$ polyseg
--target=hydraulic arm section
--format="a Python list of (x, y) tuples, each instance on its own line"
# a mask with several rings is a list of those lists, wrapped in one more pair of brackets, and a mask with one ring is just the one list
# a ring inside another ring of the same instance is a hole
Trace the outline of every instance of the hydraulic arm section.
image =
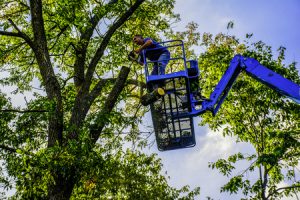
[(254, 78), (260, 82), (266, 85), (275, 90), (281, 94), (293, 100), (300, 105), (300, 86), (297, 84), (285, 78), (260, 64), (258, 61), (252, 58), (246, 58), (240, 55), (236, 55), (232, 60), (229, 67), (212, 93), (209, 100), (203, 101), (201, 110), (194, 110), (190, 113), (194, 116), (201, 114), (207, 110), (211, 111), (215, 115), (218, 111), (220, 107), (227, 95), (234, 82), (240, 73), (241, 71), (245, 71), (248, 75)]

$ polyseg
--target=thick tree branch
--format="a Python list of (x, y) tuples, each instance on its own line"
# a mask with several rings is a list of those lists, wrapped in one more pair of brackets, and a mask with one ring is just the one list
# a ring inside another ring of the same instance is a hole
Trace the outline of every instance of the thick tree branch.
[[(103, 88), (106, 84), (112, 83), (116, 83), (117, 80), (118, 82), (119, 77), (117, 78), (100, 79), (89, 94), (87, 95), (82, 94), (77, 96), (75, 103), (75, 105), (80, 105), (80, 107), (74, 107), (74, 108), (70, 122), (72, 126), (79, 127), (82, 123), (91, 105), (94, 101), (100, 94)], [(126, 81), (124, 86), (128, 85), (129, 84), (133, 84), (141, 87), (144, 88), (146, 87), (146, 84), (142, 82), (135, 80), (131, 79)], [(74, 132), (70, 133), (69, 138), (76, 139), (77, 139), (78, 135), (79, 134), (75, 132), (77, 131), (72, 131)]]
[(147, 87), (145, 82), (144, 84), (144, 82), (132, 79), (128, 79), (126, 83), (131, 85), (135, 85), (138, 86), (142, 88), (146, 88)]
[[(50, 61), (50, 59), (47, 46), (47, 41), (45, 32), (44, 23), (42, 12), (42, 4), (41, 0), (31, 0), (30, 3), (31, 13), (31, 17), (32, 27), (34, 35), (34, 42), (36, 45), (36, 49), (35, 53), (42, 53), (44, 57), (44, 60), (49, 61)], [(39, 59), (39, 55), (37, 55), (37, 59)], [(42, 67), (49, 67), (47, 66), (39, 66)], [(45, 75), (43, 72), (42, 76)], [(46, 71), (46, 68), (45, 70), (42, 71)]]
[[(90, 93), (89, 98), (90, 98), (90, 102), (93, 102), (100, 94), (104, 86), (109, 83), (114, 83), (114, 85), (119, 78), (118, 76), (118, 78), (114, 78), (100, 79), (93, 89)], [(147, 85), (143, 82), (138, 81), (136, 80), (130, 79), (126, 80), (124, 87), (125, 86), (129, 84), (131, 84), (145, 88), (146, 86)]]
[(108, 82), (106, 79), (100, 79), (93, 89), (90, 93), (90, 97), (91, 101), (93, 101), (98, 97), (102, 90), (104, 85)]
[(74, 104), (74, 108), (72, 112), (72, 115), (70, 121), (70, 125), (75, 128), (74, 129), (73, 131), (69, 133), (68, 138), (72, 139), (76, 139), (78, 138), (78, 134), (79, 128), (85, 118), (87, 113), (95, 99), (98, 97), (106, 83), (108, 82), (107, 79), (100, 79), (93, 89), (90, 93), (83, 92), (82, 90), (79, 91)]
[(85, 118), (87, 113), (95, 99), (96, 99), (101, 92), (107, 81), (104, 79), (100, 79), (91, 92), (88, 94), (80, 90), (77, 96), (74, 104), (74, 108), (72, 112), (72, 115), (70, 121), (70, 125), (75, 128), (74, 129), (73, 131), (69, 133), (68, 138), (72, 139), (76, 139), (78, 138), (78, 134), (79, 128)]
[(90, 63), (88, 67), (88, 69), (85, 76), (87, 84), (86, 86), (87, 90), (90, 86), (92, 78), (97, 64), (103, 55), (104, 51), (106, 48), (111, 38), (117, 29), (125, 23), (126, 21), (145, 0), (137, 0), (117, 21), (112, 25), (106, 33), (100, 45)]
[(34, 47), (32, 40), (24, 33), (20, 30), (14, 22), (10, 19), (8, 19), (8, 20), (12, 26), (16, 29), (18, 33), (21, 37), (22, 38), (26, 41), (31, 48), (35, 48)]
[(43, 16), (42, 7), (42, 0), (29, 0), (30, 4), (31, 20), (34, 38), (34, 52), (39, 66), (40, 72), (42, 76), (48, 98), (53, 101), (55, 107), (55, 111), (51, 114), (49, 118), (48, 137), (48, 146), (54, 146), (57, 140), (61, 145), (62, 141), (63, 121), (63, 109), (61, 93), (61, 88), (57, 79), (54, 72), (50, 59), (50, 57), (47, 45), (47, 41), (45, 32)]
[(0, 29), (0, 35), (9, 36), (15, 37), (19, 37), (22, 38), (22, 36), (18, 33), (13, 32), (1, 31)]
[(113, 87), (104, 104), (102, 109), (97, 116), (95, 123), (91, 125), (90, 130), (91, 137), (94, 144), (98, 140), (99, 136), (103, 129), (106, 124), (107, 124), (110, 112), (111, 112), (115, 105), (117, 101), (119, 96), (126, 84), (126, 82), (130, 69), (127, 67), (122, 67), (120, 71), (119, 75)]
[[(142, 88), (146, 88), (147, 86), (145, 82), (144, 84), (144, 82), (133, 79), (127, 79), (126, 84), (127, 85), (134, 85)], [(118, 78), (108, 78), (106, 79), (101, 79), (99, 80), (103, 80), (107, 83), (115, 83)]]
[(8, 36), (17, 37), (24, 39), (27, 44), (33, 49), (34, 48), (34, 44), (30, 38), (18, 28), (16, 24), (10, 19), (8, 19), (9, 23), (13, 26), (16, 31), (17, 29), (17, 33), (14, 32), (0, 31), (0, 35)]

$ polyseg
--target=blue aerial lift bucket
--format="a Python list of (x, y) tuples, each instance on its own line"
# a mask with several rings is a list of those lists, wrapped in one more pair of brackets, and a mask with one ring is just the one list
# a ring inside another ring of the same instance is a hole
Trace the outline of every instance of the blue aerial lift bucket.
[[(192, 101), (191, 96), (198, 92), (199, 88), (198, 85), (199, 71), (197, 61), (194, 60), (186, 61), (183, 42), (180, 40), (174, 40), (161, 43), (159, 43), (170, 50), (173, 48), (179, 48), (180, 52), (176, 57), (171, 57), (170, 61), (181, 63), (185, 68), (181, 70), (163, 75), (149, 75), (151, 64), (156, 62), (154, 61), (148, 61), (144, 55), (145, 71), (147, 87), (150, 93), (158, 86), (163, 88), (166, 94), (154, 102), (150, 104), (152, 118), (157, 144), (159, 150), (168, 150), (181, 148), (192, 147), (196, 145), (195, 136), (193, 118), (192, 116), (179, 117), (183, 115), (188, 115), (192, 110)], [(196, 87), (191, 88), (191, 81)], [(171, 67), (169, 62), (167, 68)], [(150, 50), (156, 50), (155, 48)], [(142, 53), (145, 55), (145, 51)]]

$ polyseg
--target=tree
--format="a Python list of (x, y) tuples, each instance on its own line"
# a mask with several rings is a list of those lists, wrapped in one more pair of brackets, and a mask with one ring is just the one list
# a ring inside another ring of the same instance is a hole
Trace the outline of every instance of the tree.
[[(300, 180), (296, 178), (297, 167), (299, 163), (300, 149), (299, 137), (300, 135), (300, 106), (288, 100), (271, 89), (248, 76), (242, 73), (237, 80), (217, 115), (214, 117), (210, 114), (205, 114), (201, 123), (204, 125), (208, 123), (213, 130), (218, 130), (222, 132), (224, 136), (235, 136), (238, 142), (249, 142), (254, 148), (256, 153), (252, 155), (244, 154), (240, 152), (225, 159), (223, 158), (209, 164), (212, 169), (217, 169), (225, 176), (231, 177), (228, 183), (221, 188), (221, 192), (237, 193), (240, 189), (246, 198), (255, 199), (278, 199), (284, 196), (289, 196), (296, 195), (300, 190)], [(300, 78), (295, 63), (287, 65), (283, 63), (285, 55), (285, 48), (281, 46), (278, 50), (278, 57), (274, 59), (271, 47), (266, 45), (262, 41), (250, 43), (251, 34), (247, 34), (245, 42), (240, 42), (236, 37), (223, 34), (219, 34), (214, 37), (207, 33), (202, 35), (202, 44), (207, 50), (199, 56), (199, 65), (202, 70), (202, 81), (201, 85), (206, 96), (209, 95), (229, 65), (230, 61), (235, 54), (239, 53), (247, 57), (251, 57), (256, 59), (263, 65), (291, 80), (299, 84)], [(241, 172), (235, 172), (234, 170), (240, 161), (245, 161), (249, 162), (249, 167)], [(251, 180), (247, 177), (252, 173)], [(254, 182), (252, 180), (258, 177)]]
[[(176, 199), (188, 192), (184, 198), (192, 199), (194, 195), (199, 193), (199, 189), (189, 192), (188, 186), (178, 190), (168, 185), (165, 177), (160, 174), (161, 165), (154, 155), (147, 156), (135, 150), (129, 151), (122, 148), (123, 141), (136, 141), (139, 137), (137, 124), (145, 111), (140, 105), (138, 100), (145, 87), (141, 74), (136, 73), (140, 68), (133, 66), (135, 71), (123, 65), (132, 66), (125, 60), (130, 46), (133, 34), (146, 34), (155, 38), (169, 29), (169, 23), (177, 20), (178, 16), (172, 12), (174, 0), (147, 1), (143, 0), (113, 0), (109, 1), (99, 0), (29, 0), (14, 0), (0, 3), (0, 67), (6, 76), (1, 78), (1, 85), (17, 86), (16, 93), (32, 92), (33, 98), (21, 108), (17, 108), (10, 103), (10, 99), (1, 93), (0, 143), (1, 157), (5, 164), (2, 168), (1, 182), (10, 189), (15, 184), (16, 191), (15, 198), (64, 199), (98, 198), (103, 199), (113, 198), (132, 199)], [(129, 130), (130, 134), (123, 136), (124, 130)]]

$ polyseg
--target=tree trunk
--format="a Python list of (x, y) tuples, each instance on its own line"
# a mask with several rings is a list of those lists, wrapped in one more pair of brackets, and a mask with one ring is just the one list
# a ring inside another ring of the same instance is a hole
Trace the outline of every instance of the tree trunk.
[[(48, 186), (48, 199), (51, 200), (69, 200), (71, 196), (73, 189), (75, 185), (75, 181), (74, 176), (75, 176), (74, 171), (68, 173), (63, 176), (60, 172), (54, 172), (52, 173), (57, 173), (57, 175), (55, 179), (55, 184), (51, 185)], [(65, 177), (66, 175), (67, 177), (67, 178)]]

